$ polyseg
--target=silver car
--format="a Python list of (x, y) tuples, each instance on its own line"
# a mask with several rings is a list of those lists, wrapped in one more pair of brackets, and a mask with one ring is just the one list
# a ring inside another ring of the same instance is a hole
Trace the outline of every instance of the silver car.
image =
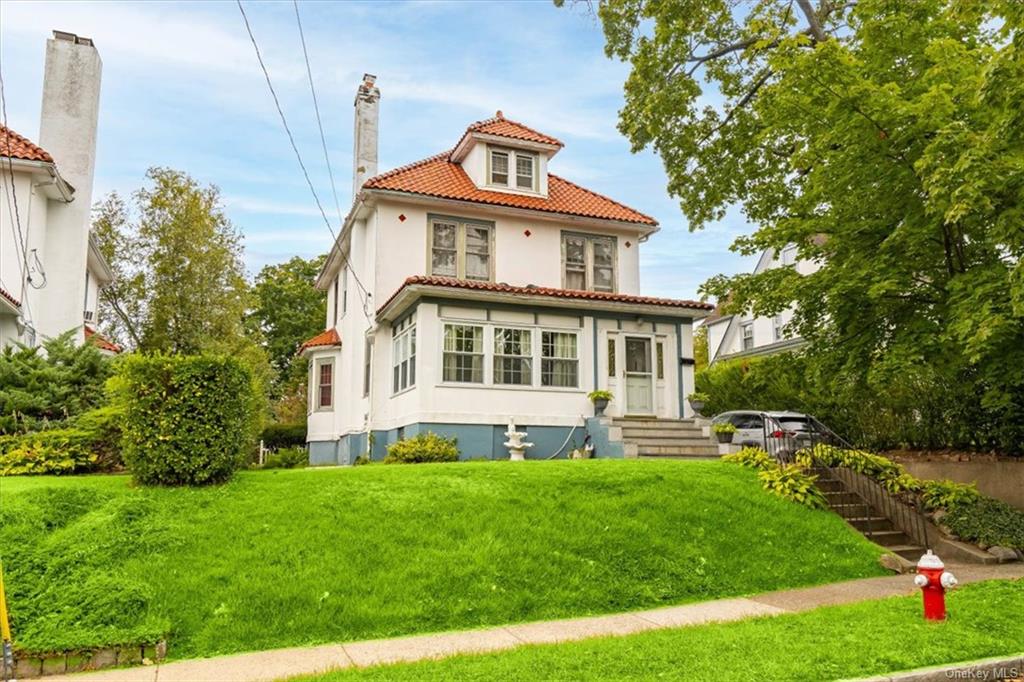
[(827, 439), (828, 430), (812, 416), (801, 413), (788, 411), (769, 411), (737, 410), (720, 413), (713, 418), (712, 424), (728, 422), (737, 427), (732, 442), (737, 445), (758, 447), (775, 456), (788, 458), (801, 448), (812, 445), (814, 440)]

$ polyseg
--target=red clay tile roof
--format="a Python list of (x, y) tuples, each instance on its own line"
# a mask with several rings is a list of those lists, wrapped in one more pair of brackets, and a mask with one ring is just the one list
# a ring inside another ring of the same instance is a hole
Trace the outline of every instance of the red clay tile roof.
[(84, 329), (85, 341), (93, 344), (101, 350), (106, 350), (115, 353), (122, 353), (122, 347), (110, 341), (85, 324)]
[(307, 349), (316, 347), (341, 346), (341, 339), (336, 329), (332, 328), (320, 333), (306, 341), (301, 345), (298, 352), (301, 353)]
[(0, 157), (5, 157), (53, 163), (53, 158), (49, 153), (23, 136), (0, 124)]
[(12, 295), (4, 289), (0, 288), (0, 297), (1, 297), (8, 301), (13, 305), (18, 308), (22, 307), (21, 306), (20, 302)]
[(625, 222), (654, 226), (658, 224), (653, 218), (604, 196), (548, 173), (548, 197), (515, 194), (478, 188), (459, 164), (448, 161), (450, 152), (445, 152), (371, 178), (364, 183), (364, 189), (381, 189), (458, 200)]
[(416, 275), (406, 279), (402, 286), (379, 308), (378, 312), (386, 308), (405, 287), (413, 285), (424, 285), (493, 292), (567, 299), (578, 299), (611, 302), (711, 310), (713, 305), (699, 301), (659, 298), (636, 295), (529, 286), (515, 286), (499, 283), (431, 276)]
[(555, 145), (560, 147), (564, 146), (562, 142), (555, 138), (539, 132), (522, 124), (505, 118), (499, 109), (495, 117), (471, 124), (467, 129), (466, 133), (476, 132), (526, 141)]

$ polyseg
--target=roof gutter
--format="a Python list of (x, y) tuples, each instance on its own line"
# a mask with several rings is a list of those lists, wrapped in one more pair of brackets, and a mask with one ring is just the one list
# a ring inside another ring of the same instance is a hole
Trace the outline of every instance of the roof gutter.
[(74, 200), (75, 188), (60, 175), (55, 163), (43, 161), (4, 157), (12, 170), (18, 170), (36, 174), (46, 173), (49, 177), (48, 181), (40, 182), (35, 185), (43, 188), (49, 198), (69, 203)]

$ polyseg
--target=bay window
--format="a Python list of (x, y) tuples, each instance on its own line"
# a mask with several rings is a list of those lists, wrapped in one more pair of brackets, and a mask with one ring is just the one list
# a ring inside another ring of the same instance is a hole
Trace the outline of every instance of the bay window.
[(430, 217), (430, 275), (486, 281), (493, 279), (493, 260), (492, 256), (493, 224), (484, 222), (444, 217)]
[(447, 382), (474, 383), (484, 383), (484, 346), (482, 326), (455, 324), (444, 324), (442, 379)]
[(393, 327), (392, 332), (392, 351), (393, 379), (392, 392), (397, 393), (415, 385), (416, 361), (416, 327), (411, 315)]
[(616, 241), (614, 237), (562, 233), (563, 288), (590, 291), (615, 292)]
[(532, 368), (532, 331), (527, 329), (494, 328), (494, 352), (493, 363), (494, 371), (493, 380), (495, 384), (522, 385), (533, 385)]

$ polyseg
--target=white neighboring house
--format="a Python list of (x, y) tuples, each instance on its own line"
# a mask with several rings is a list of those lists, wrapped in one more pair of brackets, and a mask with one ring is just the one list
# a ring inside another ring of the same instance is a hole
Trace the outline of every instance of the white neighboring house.
[(345, 464), (366, 453), (379, 460), (390, 442), (425, 431), (457, 436), (462, 458), (508, 458), (505, 433), (511, 418), (534, 445), (527, 457), (565, 456), (569, 437), (578, 447), (589, 434), (600, 456), (624, 456), (607, 421), (594, 419), (587, 393), (606, 388), (615, 395), (607, 414), (677, 420), (691, 413), (684, 397), (693, 391), (692, 325), (712, 308), (701, 302), (640, 296), (639, 246), (658, 230), (655, 219), (548, 172), (549, 161), (563, 147), (561, 141), (498, 115), (470, 125), (451, 150), (377, 176), (377, 137), (379, 94), (374, 77), (367, 74), (355, 98), (354, 203), (315, 285), (328, 293), (326, 331), (303, 344), (301, 352), (310, 359), (308, 435), (312, 464)]
[(56, 30), (53, 38), (47, 41), (39, 145), (0, 125), (0, 265), (0, 347), (17, 341), (31, 346), (74, 329), (77, 343), (94, 342), (104, 353), (115, 353), (121, 350), (94, 331), (99, 289), (111, 281), (112, 275), (89, 232), (102, 64), (92, 40)]
[[(795, 348), (803, 344), (802, 337), (786, 334), (786, 327), (792, 319), (794, 310), (790, 308), (773, 317), (755, 317), (751, 315), (721, 315), (717, 307), (715, 311), (702, 322), (708, 329), (708, 345), (709, 363), (730, 358), (769, 354)], [(815, 261), (797, 259), (797, 246), (791, 243), (779, 252), (774, 249), (768, 249), (763, 252), (754, 270), (754, 275), (777, 267), (792, 267), (802, 275), (812, 274), (820, 268), (820, 264)]]

